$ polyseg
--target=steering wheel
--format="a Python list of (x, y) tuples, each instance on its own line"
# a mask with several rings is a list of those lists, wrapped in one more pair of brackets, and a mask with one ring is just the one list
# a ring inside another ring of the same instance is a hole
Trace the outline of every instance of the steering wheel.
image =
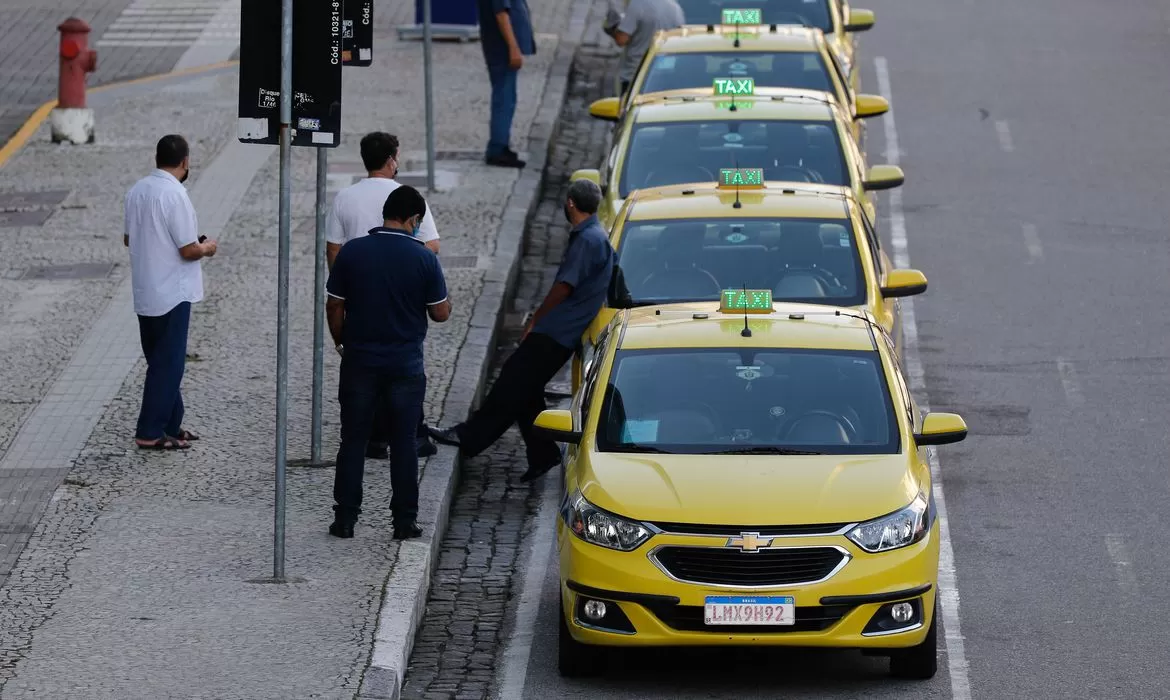
[(789, 436), (795, 427), (803, 421), (815, 417), (827, 418), (837, 423), (844, 430), (850, 443), (854, 442), (858, 437), (858, 431), (851, 421), (847, 418), (831, 411), (819, 409), (815, 409), (804, 412), (799, 416), (789, 421), (782, 429), (783, 437)]
[(719, 413), (713, 407), (706, 403), (696, 400), (690, 399), (688, 400), (682, 400), (671, 406), (672, 409), (676, 409), (693, 410), (703, 414), (719, 431), (722, 427)]
[(817, 171), (797, 166), (777, 166), (769, 169), (773, 172), (767, 176), (769, 180), (793, 182), (824, 183), (823, 177)]
[(824, 284), (836, 290), (843, 290), (845, 286), (834, 273), (825, 268), (815, 267), (797, 268), (789, 272), (798, 272), (811, 274)]
[[(645, 179), (643, 186), (645, 188), (693, 183), (703, 183), (710, 182), (715, 179), (712, 173), (704, 167), (696, 165), (687, 165), (665, 170), (651, 171)], [(670, 182), (654, 182), (655, 178), (662, 175)]]

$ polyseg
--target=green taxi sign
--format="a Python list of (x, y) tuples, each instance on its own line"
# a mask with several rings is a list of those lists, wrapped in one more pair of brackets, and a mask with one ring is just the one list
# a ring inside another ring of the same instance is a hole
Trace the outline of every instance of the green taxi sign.
[(750, 96), (754, 94), (754, 78), (715, 78), (713, 84), (714, 94), (717, 96)]
[(757, 9), (722, 9), (722, 24), (727, 25), (762, 25), (761, 10)]
[(773, 302), (772, 291), (768, 289), (728, 289), (722, 291), (720, 309), (721, 313), (749, 314), (753, 313), (760, 314), (765, 314), (773, 312)]
[(761, 188), (765, 186), (762, 168), (726, 168), (720, 170), (718, 187), (723, 188)]

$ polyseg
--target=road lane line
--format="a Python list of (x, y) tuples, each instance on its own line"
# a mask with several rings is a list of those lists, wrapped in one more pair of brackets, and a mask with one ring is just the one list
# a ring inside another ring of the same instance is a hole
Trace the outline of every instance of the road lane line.
[(1059, 357), (1057, 359), (1057, 366), (1060, 378), (1068, 403), (1075, 407), (1080, 406), (1084, 404), (1084, 399), (1077, 371), (1072, 361)]
[[(965, 656), (965, 642), (961, 632), (960, 615), (960, 597), (939, 459), (934, 448), (928, 448), (927, 453), (932, 475), (934, 497), (940, 529), (940, 549), (938, 593), (944, 630), (948, 670), (953, 700), (971, 700), (969, 666)], [(901, 307), (907, 369), (912, 391), (918, 396), (921, 411), (929, 411), (925, 382), (925, 372), (919, 356), (916, 320), (913, 301), (908, 298), (902, 300)], [(888, 64), (884, 57), (875, 57), (875, 66), (880, 94), (891, 103), (891, 108), (883, 117), (887, 162), (898, 166), (900, 153), (894, 116)], [(889, 216), (895, 264), (899, 268), (910, 268), (907, 237), (901, 190), (896, 188), (889, 191)]]
[(1014, 146), (1010, 129), (1007, 121), (1000, 120), (995, 122), (995, 126), (1001, 147), (1004, 151), (1009, 153), (1014, 151)]
[(1043, 258), (1043, 252), (1036, 225), (1031, 224), (1022, 224), (1022, 230), (1023, 236), (1027, 250), (1029, 254), (1029, 264), (1039, 261)]
[(1127, 594), (1131, 596), (1137, 594), (1137, 582), (1135, 573), (1132, 566), (1132, 562), (1123, 538), (1120, 534), (1113, 533), (1105, 535), (1105, 544), (1107, 552), (1115, 568), (1119, 587)]
[(545, 487), (532, 529), (528, 536), (530, 540), (530, 551), (525, 578), (515, 616), (515, 625), (503, 653), (503, 672), (497, 695), (502, 700), (519, 700), (523, 695), (541, 599), (541, 589), (547, 573), (551, 552), (555, 546), (555, 523), (557, 508), (557, 495), (563, 481), (558, 473), (557, 477), (545, 478)]

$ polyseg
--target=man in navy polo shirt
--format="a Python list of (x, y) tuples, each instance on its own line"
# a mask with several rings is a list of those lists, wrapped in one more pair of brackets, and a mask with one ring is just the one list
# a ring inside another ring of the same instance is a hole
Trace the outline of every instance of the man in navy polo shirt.
[(571, 226), (568, 245), (551, 290), (533, 316), (519, 346), (504, 364), (498, 378), (480, 408), (465, 422), (448, 429), (431, 428), (431, 436), (440, 443), (458, 446), (464, 455), (474, 456), (493, 444), (515, 421), (525, 442), (528, 467), (521, 479), (531, 481), (561, 463), (561, 451), (554, 441), (534, 434), (533, 425), (536, 418), (545, 408), (544, 387), (571, 357), (583, 334), (600, 310), (607, 297), (615, 263), (615, 253), (596, 215), (602, 194), (598, 186), (586, 180), (577, 180), (570, 185), (564, 213)]
[(328, 531), (338, 538), (353, 538), (354, 525), (361, 511), (365, 451), (379, 403), (388, 417), (392, 496), (391, 504), (395, 539), (418, 537), (422, 532), (416, 523), (418, 504), (418, 459), (415, 442), (416, 428), (421, 418), (426, 387), (423, 347), (429, 319), (441, 323), (449, 318), (451, 308), (443, 273), (437, 257), (417, 236), (426, 212), (426, 202), (418, 191), (404, 185), (391, 192), (383, 207), (384, 225), (344, 244), (338, 253), (329, 276), (327, 313), (330, 331), (342, 359), (339, 393), (342, 425), (334, 488), (335, 518)]

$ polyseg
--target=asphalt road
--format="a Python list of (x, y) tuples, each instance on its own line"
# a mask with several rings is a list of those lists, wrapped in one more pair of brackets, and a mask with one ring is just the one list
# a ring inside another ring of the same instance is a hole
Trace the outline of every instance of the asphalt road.
[[(1170, 366), (1167, 350), (1170, 253), (1165, 237), (1170, 216), (1170, 141), (1164, 129), (1170, 109), (1170, 6), (1157, 0), (1033, 0), (1023, 3), (958, 0), (867, 0), (879, 21), (861, 44), (862, 90), (873, 93), (888, 85), (894, 107), (892, 132), (878, 118), (867, 136), (871, 163), (885, 162), (886, 134), (895, 134), (908, 180), (901, 197), (910, 262), (930, 277), (930, 291), (913, 301), (927, 396), (933, 409), (961, 411), (972, 429), (967, 442), (939, 450), (957, 579), (957, 609), (964, 655), (952, 644), (934, 681), (907, 685), (886, 680), (882, 662), (849, 654), (715, 652), (639, 654), (597, 681), (564, 681), (556, 675), (556, 572), (539, 572), (517, 606), (519, 619), (497, 681), (499, 697), (550, 698), (852, 697), (1161, 698), (1170, 682), (1169, 560), (1160, 555), (1170, 481), (1166, 467)], [(885, 201), (881, 231), (889, 242), (896, 208)], [(880, 86), (877, 66), (889, 69)]]

